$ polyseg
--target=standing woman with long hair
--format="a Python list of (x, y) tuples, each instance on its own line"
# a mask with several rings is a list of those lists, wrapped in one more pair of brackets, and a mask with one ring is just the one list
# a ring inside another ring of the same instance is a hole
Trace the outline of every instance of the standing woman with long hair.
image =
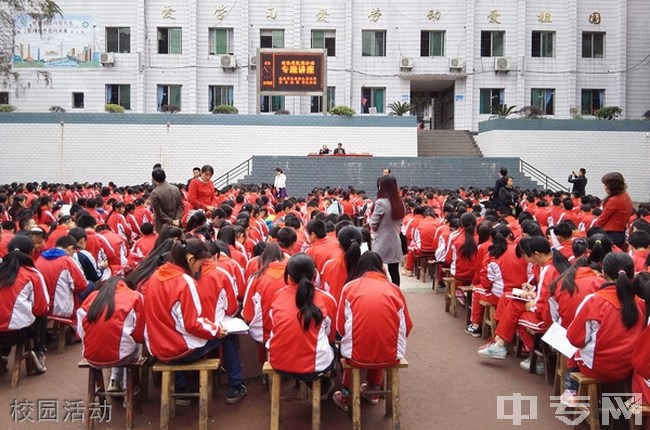
[(630, 217), (634, 212), (632, 201), (627, 191), (627, 186), (624, 178), (619, 172), (611, 172), (604, 175), (601, 179), (608, 197), (603, 200), (603, 210), (596, 220), (595, 225), (603, 228), (614, 244), (623, 250), (627, 249), (625, 234)]
[(377, 198), (373, 206), (372, 213), (369, 220), (370, 229), (374, 233), (372, 245), (372, 250), (377, 253), (388, 267), (388, 271), (393, 283), (400, 286), (399, 265), (403, 256), (401, 247), (400, 232), (403, 219), (405, 215), (405, 208), (400, 196), (396, 179), (391, 175), (380, 177), (378, 185)]

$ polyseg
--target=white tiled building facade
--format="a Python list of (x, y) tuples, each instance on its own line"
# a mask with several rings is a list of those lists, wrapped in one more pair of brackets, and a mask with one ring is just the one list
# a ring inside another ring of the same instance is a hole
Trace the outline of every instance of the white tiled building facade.
[[(179, 105), (181, 113), (206, 114), (218, 103), (233, 104), (243, 113), (284, 109), (293, 114), (316, 114), (323, 108), (318, 98), (289, 96), (259, 101), (256, 90), (257, 74), (251, 59), (260, 47), (293, 48), (328, 48), (327, 77), (329, 105), (345, 105), (363, 113), (362, 100), (368, 99), (367, 112), (388, 113), (391, 102), (409, 101), (418, 107), (418, 120), (426, 119), (428, 127), (478, 130), (478, 122), (490, 118), (491, 108), (501, 104), (523, 106), (538, 105), (548, 117), (562, 119), (581, 114), (587, 118), (600, 106), (621, 106), (624, 118), (640, 118), (650, 107), (650, 59), (648, 55), (650, 4), (649, 0), (441, 0), (431, 1), (361, 0), (318, 1), (278, 0), (56, 0), (65, 15), (32, 44), (26, 34), (30, 26), (26, 22), (17, 36), (14, 63), (30, 87), (16, 94), (11, 88), (0, 92), (0, 103), (13, 103), (21, 111), (46, 111), (54, 105), (76, 112), (102, 112), (108, 100), (125, 106), (133, 112), (156, 113), (164, 104)], [(54, 82), (49, 88), (37, 80), (33, 64), (48, 65)], [(85, 58), (87, 67), (65, 61), (57, 63), (56, 59)], [(235, 68), (223, 68), (222, 62), (234, 64)]]

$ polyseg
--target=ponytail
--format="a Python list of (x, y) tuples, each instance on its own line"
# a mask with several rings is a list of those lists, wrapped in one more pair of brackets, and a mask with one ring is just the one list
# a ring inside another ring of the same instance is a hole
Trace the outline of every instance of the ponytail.
[(567, 270), (571, 265), (566, 257), (560, 252), (553, 248), (551, 249), (552, 255), (552, 263), (555, 268), (560, 274)]
[[(635, 294), (639, 297), (646, 302), (646, 304), (650, 303), (650, 272), (641, 272), (634, 278), (633, 282), (633, 286)], [(646, 305), (646, 320), (650, 319), (650, 306)]]
[(191, 270), (188, 262), (186, 256), (191, 255), (196, 259), (207, 259), (211, 257), (206, 245), (199, 239), (195, 238), (191, 238), (186, 240), (184, 239), (177, 241), (172, 245), (170, 253), (170, 261), (175, 264), (181, 267), (190, 275)]
[(0, 266), (0, 288), (7, 287), (13, 285), (21, 267), (34, 267), (34, 262), (30, 256), (33, 251), (33, 244), (31, 238), (26, 235), (16, 235), (8, 242), (8, 249), (11, 250), (5, 257)]
[(104, 312), (104, 321), (109, 320), (113, 315), (115, 308), (115, 292), (118, 284), (122, 281), (122, 277), (116, 276), (107, 280), (103, 286), (102, 286), (90, 307), (87, 314), (86, 319), (91, 324), (99, 321), (99, 319)]
[(285, 282), (287, 282), (289, 277), (299, 285), (296, 291), (295, 301), (296, 305), (299, 310), (297, 316), (298, 320), (304, 331), (308, 330), (313, 319), (316, 327), (320, 324), (324, 317), (322, 311), (313, 302), (315, 288), (312, 281), (316, 270), (314, 261), (308, 254), (300, 253), (293, 256), (287, 264), (285, 272)]
[(471, 260), (475, 256), (477, 252), (478, 246), (474, 237), (476, 226), (476, 217), (471, 213), (464, 213), (460, 218), (461, 225), (465, 230), (465, 240), (460, 250), (461, 257), (466, 260)]
[(617, 296), (621, 305), (621, 313), (623, 322), (627, 329), (631, 328), (637, 323), (639, 316), (639, 312), (635, 300), (634, 288), (631, 279), (634, 275), (634, 264), (632, 259), (628, 254), (622, 253), (611, 253), (606, 255), (603, 261), (603, 271), (607, 277), (615, 282)]
[(358, 265), (361, 254), (360, 246), (363, 241), (363, 237), (361, 231), (356, 227), (351, 225), (343, 228), (338, 232), (338, 240), (341, 247), (345, 253), (345, 259), (347, 271), (346, 283), (351, 281)]
[(492, 231), (492, 244), (488, 247), (488, 254), (494, 258), (498, 258), (503, 255), (506, 251), (508, 246), (507, 238), (512, 236), (511, 230), (504, 224), (500, 223), (495, 226)]

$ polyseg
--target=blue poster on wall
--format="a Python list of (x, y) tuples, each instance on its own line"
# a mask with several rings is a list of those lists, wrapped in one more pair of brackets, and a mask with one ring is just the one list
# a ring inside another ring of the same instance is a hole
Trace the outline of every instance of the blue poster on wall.
[(96, 46), (96, 40), (94, 18), (78, 16), (70, 16), (58, 17), (49, 22), (43, 22), (40, 28), (38, 22), (27, 16), (16, 17), (16, 32), (13, 63), (14, 67), (66, 68), (73, 67), (99, 67), (99, 50)]

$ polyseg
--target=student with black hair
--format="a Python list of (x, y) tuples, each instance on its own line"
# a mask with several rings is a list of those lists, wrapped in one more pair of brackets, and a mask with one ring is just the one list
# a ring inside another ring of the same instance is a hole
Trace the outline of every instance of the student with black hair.
[(336, 239), (328, 235), (328, 231), (326, 223), (318, 219), (313, 219), (307, 223), (306, 227), (310, 245), (306, 250), (305, 253), (314, 259), (318, 272), (321, 274), (326, 262), (341, 255), (342, 251)]
[[(378, 404), (379, 395), (368, 395), (365, 391), (379, 389), (382, 383), (384, 368), (395, 365), (405, 356), (406, 350), (407, 338), (413, 326), (406, 300), (401, 290), (385, 276), (382, 259), (376, 252), (366, 252), (360, 258), (351, 281), (344, 286), (338, 306), (338, 313), (336, 321), (336, 328), (341, 337), (340, 353), (351, 365), (367, 369), (366, 378), (367, 382), (361, 385), (361, 395), (369, 404)], [(349, 370), (345, 370), (342, 379), (343, 389), (333, 395), (333, 402), (343, 410), (348, 411), (350, 401), (349, 392), (351, 374)]]
[(274, 294), (273, 301), (262, 301), (262, 313), (269, 316), (268, 324), (264, 324), (264, 338), (268, 339), (266, 346), (269, 352), (269, 362), (274, 369), (284, 375), (309, 383), (322, 377), (321, 391), (323, 400), (328, 397), (334, 385), (329, 378), (322, 376), (334, 367), (336, 356), (334, 345), (336, 331), (334, 327), (336, 316), (336, 304), (334, 298), (324, 291), (316, 288), (313, 283), (316, 276), (315, 262), (310, 256), (301, 253), (293, 256), (287, 263), (284, 279), (286, 285)]
[(28, 334), (34, 342), (34, 347), (31, 353), (35, 372), (40, 374), (46, 372), (45, 361), (45, 341), (49, 300), (48, 291), (42, 276), (35, 267), (31, 256), (33, 252), (33, 244), (29, 236), (17, 235), (10, 240), (8, 245), (10, 251), (0, 264), (0, 331), (6, 332), (28, 329)]
[(476, 217), (470, 212), (465, 212), (460, 217), (460, 228), (459, 233), (452, 241), (450, 247), (450, 252), (447, 253), (446, 262), (450, 267), (450, 273), (455, 278), (457, 285), (470, 285), (473, 279), (476, 268), (476, 258), (478, 247), (476, 235)]
[(82, 342), (82, 355), (92, 366), (103, 367), (112, 366), (110, 380), (107, 392), (121, 392), (126, 385), (126, 375), (122, 366), (137, 359), (141, 354), (141, 345), (144, 341), (144, 301), (142, 295), (136, 291), (120, 277), (112, 277), (104, 283), (100, 290), (92, 292), (76, 312), (77, 328), (77, 334)]
[(326, 262), (323, 271), (321, 281), (322, 288), (333, 296), (338, 303), (344, 285), (351, 280), (355, 271), (362, 253), (361, 246), (363, 242), (363, 238), (360, 229), (352, 225), (348, 225), (340, 230), (337, 236), (338, 242), (343, 252), (343, 254)]
[(646, 302), (646, 314), (640, 316), (648, 322), (636, 344), (632, 358), (632, 366), (634, 371), (632, 378), (632, 392), (641, 394), (641, 400), (643, 405), (650, 405), (650, 307), (647, 306), (650, 301), (650, 272), (642, 272), (637, 274), (633, 282), (633, 287), (636, 295)]
[(567, 331), (567, 339), (580, 350), (574, 356), (581, 373), (604, 382), (619, 382), (627, 380), (632, 373), (632, 358), (634, 349), (645, 327), (647, 317), (645, 303), (635, 296), (632, 280), (634, 276), (634, 263), (629, 255), (622, 253), (611, 253), (606, 255), (603, 261), (602, 269), (605, 280), (599, 291), (586, 297), (579, 307), (573, 320)]
[(643, 272), (647, 270), (647, 266), (646, 262), (650, 256), (650, 234), (642, 230), (638, 230), (631, 233), (628, 238), (628, 243), (634, 263), (635, 273)]

